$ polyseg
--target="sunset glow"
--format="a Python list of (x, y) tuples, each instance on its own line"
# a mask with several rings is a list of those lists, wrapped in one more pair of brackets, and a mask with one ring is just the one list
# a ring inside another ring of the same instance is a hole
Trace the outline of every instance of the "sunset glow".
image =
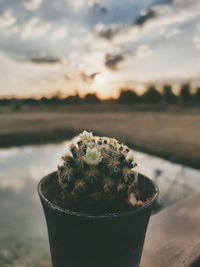
[(92, 87), (93, 89), (102, 99), (107, 98), (110, 96), (111, 96), (111, 90), (112, 92), (111, 86), (112, 76), (105, 72), (103, 73), (101, 73), (96, 76), (92, 84)]
[[(200, 26), (199, 22), (200, 8), (200, 0), (187, 1), (169, 0), (140, 1), (130, 0), (125, 2), (104, 0), (100, 1), (60, 0), (56, 1), (40, 0), (8, 1), (2, 0), (0, 4), (1, 9), (0, 18), (0, 56), (1, 62), (0, 95), (31, 96), (48, 95), (59, 90), (65, 95), (71, 95), (77, 90), (83, 95), (89, 92), (96, 92), (101, 98), (116, 97), (120, 87), (129, 86), (137, 89), (140, 94), (140, 89), (150, 83), (161, 85), (169, 82), (176, 86), (189, 81), (195, 86), (200, 84), (199, 74), (200, 70)], [(93, 78), (92, 73), (99, 73)]]

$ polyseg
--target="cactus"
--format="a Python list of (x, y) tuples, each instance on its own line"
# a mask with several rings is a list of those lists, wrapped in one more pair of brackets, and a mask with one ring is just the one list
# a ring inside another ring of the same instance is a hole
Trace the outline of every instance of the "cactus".
[(93, 134), (85, 131), (79, 135), (77, 143), (70, 146), (71, 155), (64, 155), (62, 158), (62, 162), (58, 167), (58, 174), (59, 196), (56, 197), (56, 203), (65, 208), (81, 211), (95, 212), (104, 211), (110, 212), (129, 207), (132, 207), (140, 202), (137, 187), (137, 172), (135, 171), (136, 163), (133, 157), (129, 157), (129, 148), (115, 139), (106, 137), (93, 136)]

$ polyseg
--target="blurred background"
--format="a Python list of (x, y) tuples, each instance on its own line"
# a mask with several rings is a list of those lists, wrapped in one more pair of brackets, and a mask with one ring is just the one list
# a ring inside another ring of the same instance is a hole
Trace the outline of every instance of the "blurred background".
[(96, 134), (115, 137), (132, 148), (138, 161), (140, 171), (156, 181), (160, 190), (160, 196), (156, 212), (195, 192), (200, 191), (200, 51), (200, 0), (126, 0), (122, 1), (110, 0), (0, 0), (0, 167), (0, 267), (50, 267), (48, 242), (45, 222), (36, 189), (38, 181), (48, 173), (55, 170), (60, 158), (67, 148), (71, 139), (83, 130), (92, 131)]

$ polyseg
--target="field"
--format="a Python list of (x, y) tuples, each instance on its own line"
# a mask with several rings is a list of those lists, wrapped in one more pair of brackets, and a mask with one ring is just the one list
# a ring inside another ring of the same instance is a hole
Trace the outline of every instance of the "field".
[(196, 168), (200, 169), (200, 112), (191, 112), (175, 110), (167, 111), (148, 111), (124, 110), (106, 111), (102, 112), (94, 109), (90, 111), (86, 110), (82, 111), (69, 108), (65, 110), (42, 109), (26, 110), (26, 109), (16, 112), (2, 112), (0, 115), (0, 147), (6, 147), (16, 145), (43, 143), (59, 141), (71, 138), (71, 137), (84, 129), (93, 131), (98, 134), (111, 136), (115, 137), (131, 146), (132, 148), (165, 158), (169, 160), (187, 165)]

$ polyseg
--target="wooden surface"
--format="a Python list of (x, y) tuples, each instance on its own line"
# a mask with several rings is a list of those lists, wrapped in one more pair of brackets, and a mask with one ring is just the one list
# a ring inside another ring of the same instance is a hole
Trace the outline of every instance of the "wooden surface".
[[(200, 267), (200, 193), (198, 193), (186, 198), (156, 214), (151, 217), (147, 232), (141, 263), (140, 267)], [(49, 260), (37, 266), (38, 267), (51, 267)]]
[[(194, 267), (200, 266), (200, 250), (200, 192), (187, 198), (151, 217), (147, 232), (141, 263), (141, 267)], [(196, 262), (191, 265), (196, 259), (198, 259)]]

